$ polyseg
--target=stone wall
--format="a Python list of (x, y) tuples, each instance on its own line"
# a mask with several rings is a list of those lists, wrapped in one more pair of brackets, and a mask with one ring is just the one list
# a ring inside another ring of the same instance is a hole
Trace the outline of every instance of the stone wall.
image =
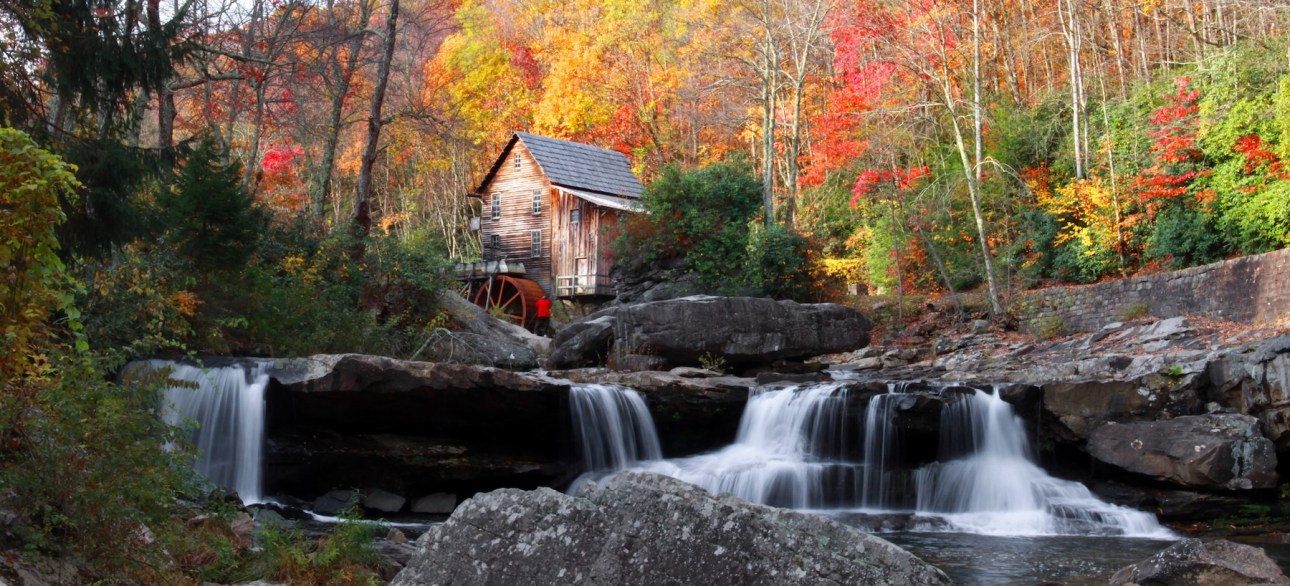
[(1149, 314), (1163, 318), (1185, 315), (1197, 315), (1237, 322), (1255, 324), (1273, 322), (1290, 314), (1290, 249), (1243, 257), (1178, 271), (1137, 277), (1084, 286), (1052, 288), (1025, 293), (1013, 306), (1028, 331), (1044, 334), (1094, 331), (1109, 323)]

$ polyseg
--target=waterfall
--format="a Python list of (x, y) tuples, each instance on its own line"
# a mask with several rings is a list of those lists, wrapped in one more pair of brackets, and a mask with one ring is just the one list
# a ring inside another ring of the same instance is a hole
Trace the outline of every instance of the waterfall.
[(666, 474), (718, 493), (729, 493), (755, 502), (788, 508), (875, 512), (908, 512), (945, 521), (940, 526), (953, 531), (1002, 535), (1061, 535), (1092, 534), (1169, 537), (1151, 514), (1101, 502), (1079, 483), (1053, 478), (1033, 463), (1023, 422), (998, 395), (960, 387), (942, 398), (937, 461), (914, 470), (900, 466), (905, 457), (898, 416), (921, 397), (902, 386), (891, 386), (888, 393), (874, 396), (863, 411), (864, 429), (855, 429), (860, 417), (843, 383), (825, 383), (803, 387), (755, 389), (750, 396), (734, 444), (718, 451), (685, 458), (644, 462), (635, 468)]
[(573, 427), (585, 473), (570, 486), (569, 492), (575, 495), (579, 486), (588, 478), (602, 476), (606, 473), (625, 469), (643, 461), (662, 459), (661, 449), (653, 421), (642, 397), (634, 390), (613, 385), (593, 384), (572, 384), (570, 391), (570, 405)]
[(265, 408), (264, 394), (269, 378), (269, 361), (250, 361), (241, 364), (206, 368), (175, 362), (151, 360), (143, 367), (151, 371), (170, 369), (169, 380), (181, 382), (164, 388), (163, 420), (172, 425), (195, 425), (190, 439), (198, 451), (194, 469), (213, 483), (235, 491), (246, 504), (262, 502), (260, 481)]
[(1098, 499), (1081, 483), (1053, 478), (1033, 462), (1022, 421), (998, 394), (978, 391), (946, 406), (941, 415), (941, 452), (939, 461), (915, 471), (918, 512), (941, 516), (958, 529), (974, 533), (1007, 535), (1028, 534), (1094, 534), (1162, 537), (1168, 535), (1151, 514), (1106, 503)]
[(757, 388), (750, 396), (734, 444), (715, 453), (651, 463), (641, 468), (677, 477), (717, 493), (730, 493), (751, 501), (777, 506), (805, 509), (823, 508), (853, 502), (861, 491), (864, 465), (853, 454), (855, 431), (848, 423), (856, 414), (850, 413), (848, 391), (842, 383), (829, 383), (803, 388)]
[(900, 454), (901, 438), (899, 430), (894, 424), (903, 397), (901, 393), (891, 392), (889, 394), (879, 395), (872, 398), (866, 411), (864, 434), (864, 458), (865, 466), (862, 484), (863, 488), (862, 497), (859, 504), (867, 508), (883, 508), (889, 506), (895, 493), (894, 481), (892, 477), (896, 470), (896, 457)]

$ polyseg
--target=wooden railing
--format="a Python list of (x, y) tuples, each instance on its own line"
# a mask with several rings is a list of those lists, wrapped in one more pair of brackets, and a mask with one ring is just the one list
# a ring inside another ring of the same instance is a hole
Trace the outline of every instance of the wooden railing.
[(610, 296), (616, 294), (609, 276), (602, 274), (595, 274), (591, 275), (568, 275), (555, 277), (556, 293), (558, 297), (591, 296)]

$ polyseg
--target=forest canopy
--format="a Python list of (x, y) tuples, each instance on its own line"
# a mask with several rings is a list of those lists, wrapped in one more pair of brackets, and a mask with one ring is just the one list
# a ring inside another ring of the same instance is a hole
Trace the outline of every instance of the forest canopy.
[[(157, 0), (18, 0), (0, 5), (0, 94), (6, 123), (77, 167), (78, 198), (65, 200), (64, 254), (90, 259), (126, 255), (167, 229), (186, 157), (218, 149), (224, 169), (240, 168), (235, 185), (267, 216), (267, 232), (301, 229), (319, 243), (344, 226), (398, 243), (429, 242), (446, 258), (470, 259), (479, 253), (465, 196), (514, 129), (619, 149), (648, 184), (672, 167), (697, 168), (734, 159), (748, 162), (763, 190), (757, 221), (808, 237), (827, 259), (864, 267), (850, 275), (877, 290), (933, 292), (985, 285), (995, 301), (1046, 280), (1079, 282), (1269, 250), (1290, 244), (1290, 205), (1282, 159), (1288, 154), (1286, 12), (1272, 2), (924, 0), (674, 0), (668, 1), (364, 0), (319, 4), (286, 0), (162, 4)], [(298, 258), (277, 248), (251, 258), (262, 263)]]

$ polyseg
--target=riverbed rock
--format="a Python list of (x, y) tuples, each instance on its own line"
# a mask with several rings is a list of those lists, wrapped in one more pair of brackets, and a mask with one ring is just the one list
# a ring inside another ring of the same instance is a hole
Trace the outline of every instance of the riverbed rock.
[(822, 517), (748, 503), (730, 495), (714, 496), (695, 486), (659, 475), (626, 473), (586, 486), (577, 498), (546, 489), (523, 491), (505, 489), (478, 496), (462, 504), (446, 523), (431, 528), (417, 542), (418, 552), (391, 584), (397, 586), (432, 584), (788, 584), (949, 584), (946, 574), (889, 542)]
[(388, 491), (377, 488), (367, 490), (362, 492), (362, 506), (366, 509), (383, 513), (396, 513), (402, 510), (407, 501), (406, 498)]
[(417, 358), (428, 361), (494, 366), (523, 370), (536, 368), (549, 352), (550, 338), (535, 335), (522, 327), (496, 318), (452, 291), (444, 290), (436, 297), (436, 305), (456, 327), (452, 329), (442, 328), (429, 331)]
[(1284, 335), (1239, 348), (1210, 363), (1206, 372), (1214, 389), (1213, 397), (1224, 405), (1258, 417), (1267, 436), (1275, 442), (1279, 450), (1290, 450), (1290, 335)]
[(450, 514), (456, 506), (457, 500), (456, 495), (445, 493), (436, 493), (421, 497), (414, 501), (411, 507), (412, 513), (425, 514)]
[(1290, 584), (1290, 580), (1262, 549), (1225, 540), (1203, 541), (1199, 539), (1185, 539), (1154, 555), (1120, 570), (1109, 581), (1112, 586), (1144, 585), (1173, 586), (1223, 586), (1257, 584)]
[[(663, 358), (670, 366), (699, 365), (703, 356), (721, 360), (732, 367), (768, 365), (778, 360), (799, 360), (824, 354), (851, 351), (867, 345), (872, 322), (854, 309), (836, 304), (809, 304), (750, 297), (691, 296), (683, 298), (610, 307), (572, 324), (557, 335), (550, 361), (551, 368), (570, 368), (591, 365), (603, 357), (614, 355), (646, 354)], [(605, 329), (613, 331), (606, 346)]]
[(315, 499), (312, 508), (313, 512), (320, 515), (336, 516), (356, 505), (359, 501), (360, 497), (357, 493), (347, 490), (333, 490)]
[(1254, 417), (1236, 414), (1212, 414), (1181, 417), (1164, 421), (1108, 423), (1093, 430), (1088, 440), (1088, 452), (1096, 461), (1157, 480), (1186, 488), (1229, 491), (1272, 488), (1277, 486), (1276, 455), (1272, 442), (1261, 435), (1258, 422)]
[(1104, 421), (1144, 415), (1152, 409), (1152, 395), (1138, 392), (1138, 386), (1132, 381), (1097, 380), (1077, 382), (1058, 382), (1044, 385), (1044, 409), (1056, 417), (1075, 438), (1087, 438), (1090, 430)]

